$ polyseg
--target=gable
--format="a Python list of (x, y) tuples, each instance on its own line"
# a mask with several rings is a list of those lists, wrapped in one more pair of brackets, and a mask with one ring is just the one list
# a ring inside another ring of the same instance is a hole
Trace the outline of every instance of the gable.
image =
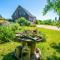
[(20, 6), (19, 5), (13, 14), (12, 17), (17, 16), (15, 15), (23, 16), (27, 15), (33, 17), (34, 17), (32, 14), (22, 7)]

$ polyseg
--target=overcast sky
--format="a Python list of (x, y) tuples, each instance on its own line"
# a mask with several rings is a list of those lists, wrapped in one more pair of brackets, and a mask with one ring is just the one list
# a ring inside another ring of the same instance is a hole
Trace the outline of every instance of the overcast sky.
[(44, 16), (43, 17), (42, 11), (43, 13), (43, 9), (46, 3), (46, 0), (0, 0), (0, 13), (3, 17), (7, 18), (11, 18), (11, 16), (17, 7), (19, 5), (20, 5), (29, 11), (32, 15), (36, 16), (37, 19), (43, 20), (50, 19), (55, 19), (53, 18), (57, 17), (59, 16), (55, 13), (53, 12), (55, 11), (51, 11)]

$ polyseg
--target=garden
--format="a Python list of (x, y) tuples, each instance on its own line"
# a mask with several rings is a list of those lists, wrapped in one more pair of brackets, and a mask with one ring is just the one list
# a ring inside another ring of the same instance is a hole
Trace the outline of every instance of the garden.
[(15, 24), (12, 24), (8, 26), (0, 26), (0, 33), (1, 31), (0, 38), (0, 60), (15, 60), (15, 56), (14, 58), (13, 53), (14, 52), (16, 47), (20, 45), (20, 43), (15, 41), (14, 42), (15, 33), (17, 32), (21, 32), (25, 30), (32, 30), (36, 29), (40, 32), (44, 33), (46, 40), (46, 41), (38, 43), (37, 46), (41, 51), (41, 60), (60, 60), (60, 31), (51, 30), (42, 28), (32, 27), (28, 26), (30, 27), (26, 26), (21, 26), (17, 23), (13, 23)]
[[(37, 25), (47, 25), (54, 26), (60, 28), (60, 0), (56, 0), (52, 1), (53, 0), (47, 0), (47, 4), (46, 4), (44, 9), (43, 10), (43, 15), (46, 15), (48, 11), (49, 12), (51, 10), (53, 10), (59, 17), (57, 20), (56, 16), (54, 20), (49, 19), (45, 20), (38, 20), (32, 21), (34, 22), (27, 20), (29, 19), (24, 19), (26, 18), (25, 14), (24, 13), (25, 18), (23, 17), (21, 17), (15, 20), (7, 19), (6, 19), (1, 16), (0, 17), (0, 60), (17, 60), (18, 57), (18, 60), (28, 60), (26, 57), (23, 59), (19, 59), (19, 57), (23, 57), (23, 52), (25, 51), (22, 49), (27, 48), (24, 50), (28, 51), (27, 49), (28, 49), (26, 46), (25, 48), (25, 44), (27, 47), (27, 44), (30, 49), (31, 48), (29, 52), (30, 53), (31, 53), (35, 54), (33, 55), (35, 58), (35, 60), (60, 60), (60, 30), (56, 30), (44, 28), (37, 27)], [(32, 58), (31, 57), (32, 54), (29, 54), (29, 58)], [(36, 49), (36, 47), (39, 48), (39, 52), (38, 49)], [(25, 55), (24, 53), (24, 57), (27, 53), (28, 54), (27, 52)], [(21, 48), (21, 44), (23, 45)], [(38, 58), (38, 59), (36, 58), (37, 56)], [(32, 60), (34, 60), (33, 57)], [(28, 41), (27, 43), (25, 42)], [(27, 17), (28, 18), (30, 16)], [(17, 39), (16, 37), (17, 35)], [(20, 51), (19, 49), (20, 47)], [(28, 59), (30, 60), (32, 59), (30, 59)], [(19, 11), (19, 8), (18, 9)]]

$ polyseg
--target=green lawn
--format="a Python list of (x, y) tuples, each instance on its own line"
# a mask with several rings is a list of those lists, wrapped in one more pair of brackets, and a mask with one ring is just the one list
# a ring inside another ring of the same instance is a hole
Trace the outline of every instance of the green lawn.
[[(60, 44), (60, 31), (48, 30), (48, 29), (39, 29), (41, 32), (45, 33), (46, 36), (46, 42), (43, 43), (41, 43), (37, 45), (41, 50), (42, 51), (42, 58), (43, 60), (49, 60), (50, 59), (50, 60), (55, 60), (56, 59), (56, 60), (60, 60), (60, 51), (59, 52), (57, 50), (60, 50), (60, 45), (57, 44)], [(56, 45), (58, 45), (56, 48), (53, 48), (52, 45), (56, 46)], [(47, 59), (48, 57), (49, 59)], [(55, 44), (55, 45), (54, 44)], [(52, 57), (53, 56), (53, 57)], [(54, 57), (55, 56), (55, 57)], [(51, 58), (50, 57), (51, 57)]]
[(9, 43), (1, 44), (0, 47), (0, 60), (16, 60), (12, 57), (12, 53), (13, 53), (15, 48), (17, 48), (15, 47), (20, 45), (20, 43), (14, 42), (7, 42)]
[[(41, 50), (42, 54), (41, 53), (42, 57), (41, 55), (42, 60), (60, 60), (60, 31), (57, 31), (45, 29), (41, 28), (36, 28), (40, 31), (43, 32), (46, 36), (46, 42), (41, 42), (37, 44), (37, 48), (38, 46)], [(16, 47), (17, 46), (21, 44), (17, 42), (7, 42), (9, 43), (1, 44), (0, 45), (0, 60), (16, 60), (12, 57), (12, 53)], [(24, 30), (25, 29), (35, 29), (35, 27), (20, 27)]]

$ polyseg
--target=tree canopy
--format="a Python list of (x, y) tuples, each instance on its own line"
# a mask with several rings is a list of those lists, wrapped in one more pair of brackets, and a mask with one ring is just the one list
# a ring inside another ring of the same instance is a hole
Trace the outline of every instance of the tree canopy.
[(60, 14), (60, 0), (47, 0), (47, 5), (46, 3), (45, 7), (43, 11), (43, 15), (45, 15), (48, 11), (53, 9), (59, 16)]
[(45, 15), (47, 13), (49, 12), (47, 11), (54, 10), (54, 12), (56, 12), (59, 17), (59, 21), (60, 19), (60, 0), (47, 0), (47, 4), (46, 4), (44, 9), (43, 10), (43, 15)]

